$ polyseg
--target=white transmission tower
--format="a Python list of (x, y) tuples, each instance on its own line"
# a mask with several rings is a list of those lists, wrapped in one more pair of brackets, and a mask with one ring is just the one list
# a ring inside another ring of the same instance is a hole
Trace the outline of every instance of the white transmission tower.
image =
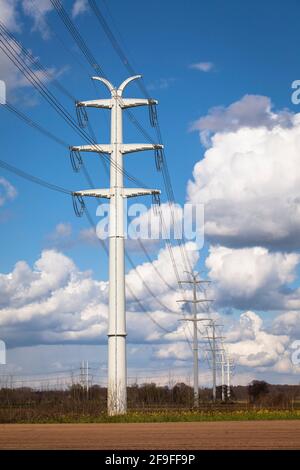
[(217, 340), (223, 340), (223, 336), (216, 336), (216, 327), (224, 326), (222, 325), (217, 325), (216, 321), (210, 318), (210, 322), (209, 326), (211, 329), (211, 335), (210, 337), (208, 331), (206, 337), (204, 337), (208, 340), (210, 348), (206, 351), (211, 352), (212, 356), (212, 379), (213, 385), (212, 389), (213, 395), (213, 402), (216, 402), (217, 396), (216, 390), (217, 386), (217, 364), (219, 364), (222, 362), (217, 362), (217, 355), (223, 352), (223, 347), (217, 347)]
[(194, 316), (191, 318), (184, 318), (180, 321), (188, 321), (192, 322), (193, 326), (193, 357), (194, 379), (194, 407), (198, 408), (199, 404), (199, 374), (198, 367), (199, 369), (198, 344), (198, 334), (197, 323), (203, 321), (210, 321), (210, 318), (198, 318), (197, 304), (202, 303), (212, 302), (212, 300), (206, 299), (198, 299), (197, 294), (197, 285), (204, 283), (209, 283), (210, 281), (198, 279), (198, 273), (184, 271), (192, 278), (184, 281), (178, 281), (182, 284), (185, 283), (193, 285), (193, 299), (181, 299), (176, 302), (182, 302), (186, 304), (192, 303), (193, 307), (192, 311)]
[(124, 188), (123, 175), (123, 155), (128, 153), (163, 148), (160, 144), (124, 144), (122, 128), (122, 110), (127, 108), (145, 105), (157, 105), (157, 100), (122, 98), (123, 91), (130, 82), (141, 77), (140, 75), (129, 77), (116, 89), (107, 79), (100, 77), (93, 77), (93, 79), (101, 81), (109, 90), (111, 94), (111, 98), (79, 102), (76, 106), (83, 107), (105, 108), (111, 110), (111, 143), (107, 145), (97, 144), (72, 147), (73, 151), (79, 151), (106, 153), (110, 155), (110, 189), (95, 189), (78, 191), (73, 194), (77, 196), (89, 196), (99, 198), (106, 198), (110, 200), (109, 228), (109, 309), (108, 332), (108, 415), (126, 414), (127, 408), (126, 332), (125, 297), (124, 239), (124, 198), (148, 195), (159, 195), (160, 191), (155, 189), (133, 188)]

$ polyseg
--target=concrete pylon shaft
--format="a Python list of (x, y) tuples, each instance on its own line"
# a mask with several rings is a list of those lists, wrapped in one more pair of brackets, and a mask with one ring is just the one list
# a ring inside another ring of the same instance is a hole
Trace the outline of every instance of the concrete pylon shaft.
[(127, 394), (126, 359), (126, 329), (125, 306), (125, 279), (124, 256), (124, 200), (122, 192), (123, 188), (123, 156), (121, 150), (121, 146), (123, 141), (122, 124), (122, 112), (121, 103), (118, 90), (112, 90), (111, 127), (111, 144), (112, 148), (111, 157), (110, 186), (113, 191), (110, 200), (110, 216), (109, 225), (110, 229), (109, 238), (109, 308), (108, 331), (108, 410), (110, 415), (126, 413)]
[(225, 400), (224, 389), (224, 368), (225, 362), (224, 358), (224, 354), (222, 351), (221, 358), (221, 382), (222, 402), (226, 401)]
[(227, 360), (227, 397), (229, 401), (230, 399), (231, 392), (230, 389), (230, 360), (228, 355)]
[(216, 341), (215, 328), (215, 324), (213, 320), (212, 322), (212, 356), (213, 376), (213, 402), (217, 401), (216, 400)]
[(160, 191), (156, 189), (134, 188), (124, 188), (123, 173), (123, 155), (129, 153), (163, 148), (162, 144), (123, 144), (122, 110), (127, 108), (140, 106), (157, 104), (156, 100), (136, 98), (122, 98), (123, 92), (127, 85), (142, 76), (138, 75), (127, 78), (117, 89), (108, 80), (102, 77), (92, 77), (104, 84), (110, 92), (112, 98), (77, 102), (76, 107), (93, 107), (101, 109), (109, 109), (111, 113), (111, 144), (95, 144), (70, 147), (72, 151), (106, 153), (110, 154), (110, 188), (75, 191), (72, 196), (84, 196), (110, 199), (109, 228), (109, 301), (108, 324), (108, 391), (107, 402), (109, 415), (117, 415), (126, 413), (127, 409), (126, 325), (125, 290), (125, 267), (124, 263), (125, 251), (124, 241), (125, 237), (124, 230), (124, 198), (149, 195), (159, 195)]
[[(194, 367), (194, 407), (198, 408), (199, 404), (199, 370), (198, 372), (199, 367), (198, 346), (198, 341), (197, 318), (197, 296), (196, 287), (197, 285), (194, 281), (193, 288), (193, 312), (194, 316), (193, 329), (193, 353), (194, 359), (193, 363)], [(194, 278), (195, 281), (197, 280)]]

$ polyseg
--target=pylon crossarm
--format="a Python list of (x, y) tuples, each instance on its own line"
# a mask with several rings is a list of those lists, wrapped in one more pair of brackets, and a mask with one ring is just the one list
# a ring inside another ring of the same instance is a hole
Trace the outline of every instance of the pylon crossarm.
[(161, 149), (163, 148), (163, 145), (157, 144), (123, 144), (121, 148), (121, 152), (124, 154), (150, 150)]
[(83, 196), (101, 198), (107, 198), (109, 199), (111, 197), (111, 193), (109, 189), (92, 189), (88, 190), (82, 190), (71, 193), (75, 196)]
[(112, 100), (110, 99), (98, 99), (96, 100), (80, 101), (76, 103), (76, 106), (79, 107), (90, 107), (106, 109), (111, 109), (112, 107)]
[(120, 103), (122, 108), (124, 109), (132, 107), (145, 106), (157, 105), (158, 103), (158, 101), (157, 100), (153, 100), (138, 98), (122, 98)]
[(152, 195), (157, 194), (157, 195), (161, 194), (161, 191), (156, 189), (152, 189), (136, 188), (124, 188), (122, 192), (123, 193), (123, 197), (128, 197), (126, 198), (139, 196)]
[[(75, 196), (84, 196), (102, 198), (110, 198), (114, 196), (115, 192), (114, 188), (109, 189), (93, 189), (76, 191), (72, 193)], [(150, 195), (159, 195), (162, 191), (154, 189), (132, 188), (123, 188), (121, 195), (125, 198), (141, 196)]]
[(112, 152), (112, 148), (111, 144), (104, 144), (98, 145), (100, 144), (96, 144), (92, 145), (72, 146), (70, 148), (71, 151), (95, 152), (98, 153), (108, 153), (108, 154)]

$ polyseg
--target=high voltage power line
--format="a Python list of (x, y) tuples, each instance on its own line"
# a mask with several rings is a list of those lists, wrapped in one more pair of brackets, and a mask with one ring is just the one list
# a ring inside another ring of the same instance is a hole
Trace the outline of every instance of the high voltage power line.
[[(121, 60), (122, 63), (130, 74), (136, 75), (136, 72), (128, 59), (121, 46), (118, 42), (96, 3), (95, 0), (88, 0), (91, 7), (96, 17)], [(164, 182), (166, 189), (169, 202), (175, 203), (175, 199), (171, 181), (164, 149), (162, 149), (163, 159), (162, 170)], [(156, 110), (151, 123), (155, 130), (158, 138), (158, 142), (162, 145), (163, 140), (160, 126)], [(142, 80), (137, 83), (146, 99), (151, 99), (147, 89), (143, 81)], [(182, 255), (186, 270), (191, 270), (191, 266), (185, 249), (183, 249)], [(142, 131), (143, 135), (153, 143), (153, 139), (145, 134), (143, 129)], [(175, 221), (173, 211), (171, 211), (173, 224), (175, 225)], [(180, 247), (182, 246), (179, 240)]]
[[(168, 169), (166, 169), (163, 174), (167, 191), (169, 201), (170, 199), (174, 201), (174, 195), (172, 187), (170, 186), (171, 182), (170, 184)], [(74, 97), (68, 93), (64, 93), (63, 86), (62, 88), (56, 80), (56, 84), (54, 81), (54, 85), (58, 87), (57, 88), (67, 96), (72, 99), (74, 99)], [(159, 127), (159, 123), (157, 126), (157, 132), (159, 133), (160, 137), (159, 141), (161, 142), (162, 141), (160, 128)], [(184, 263), (187, 263), (187, 259), (189, 263), (189, 261), (187, 256), (185, 252), (185, 254), (181, 256), (183, 256)], [(55, 185), (52, 185), (46, 182), (42, 182), (45, 183), (47, 183), (45, 184), (52, 187), (49, 189), (54, 189), (54, 187), (58, 188), (60, 188)], [(102, 148), (96, 144), (95, 139), (94, 140), (95, 147), (97, 152), (100, 153), (99, 148), (99, 147)], [(54, 5), (55, 3), (56, 7), (60, 5), (60, 2), (56, 0), (54, 1), (51, 0)], [(31, 82), (33, 85), (34, 86), (35, 86), (34, 83), (36, 83), (36, 81), (37, 80), (33, 79), (33, 82), (29, 79), (33, 77), (29, 74), (29, 78), (27, 77)], [(173, 267), (175, 264), (176, 269), (175, 270), (175, 274), (178, 280), (178, 276), (176, 274), (176, 270), (178, 275), (178, 273), (175, 261), (174, 259), (174, 264), (172, 261)], [(71, 192), (67, 190), (63, 190), (63, 188), (61, 188), (57, 190), (59, 190), (62, 192), (63, 192), (67, 191), (69, 195)], [(167, 246), (170, 253), (170, 248), (172, 251), (172, 246), (167, 243)], [(31, 121), (27, 122), (27, 123), (33, 127), (34, 127)], [(85, 175), (88, 176), (88, 173), (86, 169), (84, 168)], [(94, 56), (90, 56), (88, 52), (87, 54), (90, 60)], [(81, 131), (81, 129), (77, 127), (77, 133)], [(37, 62), (36, 64), (33, 60), (32, 64), (36, 66), (37, 66)], [(45, 133), (45, 135), (50, 134), (47, 130)], [(46, 70), (45, 76), (47, 79), (47, 74), (48, 72)], [(18, 66), (18, 61), (15, 62), (17, 62), (15, 65), (20, 69)], [(166, 166), (166, 161), (164, 158), (164, 166), (165, 164)], [(63, 141), (60, 142), (63, 146), (64, 145)], [(37, 90), (42, 94), (40, 89)], [(75, 131), (76, 127), (72, 126)], [(132, 180), (137, 181), (134, 177)], [(61, 139), (57, 139), (58, 144), (59, 143), (59, 140)], [(6, 53), (4, 49), (1, 47), (4, 52)], [(33, 76), (35, 79), (34, 75), (35, 75), (33, 71)], [(85, 52), (87, 52), (87, 51), (84, 47)], [(28, 59), (30, 58), (26, 56), (26, 52), (25, 55)], [(90, 0), (90, 4), (95, 2), (91, 2)], [(3, 43), (1, 40), (1, 44), (3, 45)], [(39, 66), (40, 70), (42, 70), (44, 69), (41, 69)], [(145, 91), (147, 89), (144, 89), (144, 93)], [(68, 118), (66, 119), (70, 122)], [(168, 332), (170, 331), (166, 330), (164, 330)], [(137, 271), (136, 269), (137, 274), (139, 274)], [(82, 40), (82, 38), (80, 35), (79, 38), (81, 37)], [(22, 52), (24, 52), (23, 50), (22, 48)], [(153, 296), (153, 292), (151, 295)], [(145, 135), (144, 132), (143, 135)], [(87, 140), (87, 138), (84, 139)], [(165, 308), (165, 306), (162, 307)], [(95, 67), (94, 68), (96, 71)], [(166, 168), (165, 166), (163, 167)], [(150, 259), (149, 257), (148, 260)]]
[[(100, 73), (105, 77), (105, 73), (103, 69), (99, 64), (92, 53), (78, 30), (67, 13), (62, 4), (59, 0), (51, 0), (52, 5), (56, 10), (59, 16), (75, 41), (77, 45), (90, 65), (96, 72)], [(153, 140), (131, 113), (130, 110), (126, 110), (132, 122), (145, 137), (149, 141), (153, 143)], [(171, 195), (174, 204), (174, 197), (172, 187), (170, 190), (170, 180), (167, 167), (163, 170), (164, 180), (165, 184), (169, 200)], [(171, 252), (172, 247), (168, 240), (165, 241), (168, 249), (173, 267), (178, 282), (179, 276), (174, 257)], [(191, 268), (186, 251), (183, 251), (180, 241), (179, 244), (185, 266)], [(168, 203), (171, 211), (172, 221), (175, 226), (175, 223), (172, 204)], [(158, 126), (159, 140), (162, 141), (161, 136), (160, 129)], [(160, 208), (159, 209), (161, 220), (163, 216)], [(154, 118), (155, 124), (159, 124), (156, 121)], [(143, 92), (145, 95), (145, 86)], [(147, 94), (147, 98), (149, 99), (149, 94)]]
[[(5, 49), (5, 45), (2, 41), (2, 49), (22, 72), (24, 73), (26, 77), (33, 85), (47, 100), (63, 118), (74, 129), (82, 135), (82, 128), (78, 127), (76, 123), (70, 115), (65, 109), (55, 98), (47, 89), (41, 82), (34, 72), (29, 68), (24, 68), (14, 53), (18, 52), (14, 47), (9, 49), (9, 43)], [(127, 173), (126, 171), (122, 170), (125, 176), (129, 179), (145, 187), (145, 185), (138, 180)], [(98, 146), (95, 140), (95, 135), (91, 143), (95, 146), (95, 152), (101, 153), (101, 146)], [(0, 21), (0, 32), (5, 35), (7, 33), (6, 29)], [(56, 79), (55, 84), (60, 90), (63, 88)], [(85, 132), (84, 138), (90, 142), (90, 139)], [(18, 47), (18, 43), (15, 39), (13, 42), (16, 47)], [(31, 54), (25, 52), (26, 56), (32, 57)], [(22, 52), (27, 50), (22, 46)], [(40, 69), (45, 70), (41, 65), (40, 63)], [(9, 37), (12, 41), (12, 36), (10, 33)], [(103, 154), (106, 159), (108, 159), (107, 155)], [(45, 134), (50, 132), (44, 131)], [(22, 120), (25, 120), (24, 115)], [(27, 120), (28, 124), (29, 122), (28, 118)]]
[[(44, 187), (55, 191), (70, 195), (72, 195), (73, 192), (57, 185), (48, 182), (42, 179), (20, 169), (0, 159), (0, 166), (4, 169), (13, 173), (20, 177)], [(18, 110), (13, 106), (9, 104), (4, 105), (19, 118), (27, 124), (40, 132), (57, 143), (65, 147), (68, 147), (66, 143), (60, 139), (59, 139), (53, 134), (49, 132), (26, 115)], [(133, 268), (148, 292), (161, 307), (171, 313), (173, 313), (163, 302), (158, 299), (150, 288), (145, 282), (134, 263), (131, 257), (127, 254), (127, 258), (132, 268)], [(139, 306), (156, 325), (166, 333), (170, 333), (171, 331), (162, 326), (145, 308), (129, 286), (126, 286), (134, 300)], [(92, 228), (96, 231), (96, 227), (91, 217), (87, 208), (85, 206), (84, 211)], [(107, 254), (107, 248), (103, 240), (99, 239), (106, 252)], [(88, 182), (89, 180), (89, 175), (86, 171)]]
[[(109, 154), (111, 163), (110, 172), (110, 183), (108, 189), (83, 190), (75, 192), (75, 196), (84, 197), (108, 198), (110, 202), (109, 223), (110, 227), (109, 238), (109, 297), (108, 320), (108, 374), (107, 397), (107, 409), (109, 415), (123, 414), (127, 412), (127, 371), (126, 348), (126, 313), (125, 268), (124, 264), (125, 252), (124, 219), (124, 198), (148, 195), (156, 196), (161, 192), (156, 189), (130, 188), (124, 186), (123, 175), (114, 170), (112, 163), (117, 163), (122, 170), (123, 166), (124, 153), (136, 152), (148, 149), (162, 148), (160, 145), (130, 144), (124, 144), (122, 131), (123, 119), (123, 108), (127, 108), (142, 105), (150, 105), (150, 101), (144, 99), (126, 98), (120, 103), (119, 97), (123, 96), (124, 89), (133, 81), (140, 78), (140, 75), (128, 77), (117, 88), (104, 77), (94, 77), (103, 83), (109, 91), (110, 95), (109, 99), (90, 100), (81, 102), (78, 106), (110, 109), (111, 119), (111, 128), (110, 143), (103, 146)], [(93, 146), (72, 147), (74, 150), (93, 151)]]
[[(73, 192), (64, 188), (48, 182), (42, 179), (20, 169), (0, 159), (0, 167), (22, 178), (51, 190), (65, 194), (72, 195)], [(134, 300), (138, 304), (142, 311), (144, 311), (151, 320), (153, 322), (161, 329), (166, 333), (171, 333), (171, 331), (162, 326), (145, 308), (129, 286), (126, 286)], [(136, 271), (141, 280), (146, 287), (149, 292), (159, 303), (165, 310), (166, 306), (159, 301), (154, 295), (153, 293), (145, 283), (143, 279), (140, 274)], [(85, 206), (84, 211), (86, 216), (93, 229), (96, 230), (96, 227), (91, 217), (87, 208)], [(108, 253), (107, 248), (103, 240), (99, 239), (99, 241), (105, 249), (106, 253)], [(129, 256), (128, 257), (133, 268), (136, 269), (136, 267)], [(169, 313), (173, 313), (171, 310)]]
[[(67, 29), (70, 33), (79, 48), (92, 68), (101, 74), (105, 77), (106, 75), (102, 67), (97, 62), (94, 56), (86, 44), (84, 40), (59, 0), (50, 0)], [(174, 196), (169, 174), (166, 164), (163, 167), (163, 176), (169, 202), (169, 206), (171, 210), (172, 221), (175, 226), (175, 223), (173, 209), (170, 199), (174, 204)], [(135, 118), (129, 109), (127, 113), (130, 119), (141, 133), (149, 142), (154, 143), (153, 139), (149, 135)], [(177, 281), (179, 281), (179, 275), (173, 253), (172, 252), (172, 246), (166, 238), (166, 243)], [(191, 268), (186, 251), (182, 249), (181, 243), (179, 242), (182, 258), (186, 268), (192, 269)], [(130, 66), (129, 62), (126, 58), (125, 61), (128, 65), (127, 69), (131, 74), (134, 69)], [(149, 100), (150, 98), (144, 86), (142, 92)], [(160, 143), (162, 141), (161, 132), (158, 126), (157, 129)], [(102, 16), (95, 4), (93, 4), (96, 9), (96, 13), (98, 13), (98, 20)], [(159, 207), (159, 212), (161, 220), (164, 226), (162, 211)], [(191, 347), (190, 342), (186, 335), (184, 325), (184, 333), (189, 346)], [(157, 119), (156, 117), (152, 122), (159, 126)], [(117, 51), (122, 55), (120, 46)], [(140, 81), (138, 86), (141, 86)], [(110, 38), (113, 37), (111, 33)], [(109, 30), (108, 26), (106, 30)]]
[(72, 195), (72, 191), (66, 189), (57, 185), (51, 183), (41, 178), (35, 176), (16, 167), (2, 160), (0, 160), (0, 167), (10, 172), (15, 174), (20, 177), (27, 180), (51, 190), (70, 195)]
[[(51, 190), (65, 194), (72, 195), (73, 192), (64, 188), (48, 182), (42, 179), (20, 169), (0, 159), (0, 167), (22, 178)], [(141, 302), (134, 293), (131, 288), (127, 284), (127, 288), (134, 300), (139, 306), (143, 312), (147, 314), (147, 315), (151, 320), (155, 324), (166, 333), (171, 333), (171, 331), (162, 326), (157, 320), (153, 318), (151, 314), (147, 311)], [(159, 303), (165, 310), (166, 306), (155, 297), (153, 293), (145, 283), (143, 279), (137, 270), (136, 272), (138, 276), (146, 287), (148, 291)], [(88, 207), (84, 207), (84, 212), (92, 228), (96, 231), (96, 227), (87, 208)], [(108, 255), (107, 248), (103, 240), (99, 239), (99, 240)], [(128, 260), (130, 260), (131, 265), (133, 269), (137, 269), (130, 257), (128, 255)], [(171, 310), (169, 313), (173, 313)]]
[[(21, 65), (21, 71), (24, 71), (25, 75), (32, 83), (43, 95), (49, 103), (49, 95), (50, 97), (50, 104), (54, 105), (56, 109), (61, 115), (61, 109), (63, 113), (63, 118), (69, 123), (71, 123), (72, 127), (77, 131), (82, 133), (82, 129), (78, 127), (76, 123), (70, 115), (65, 109), (47, 89), (36, 74), (27, 67), (22, 65), (16, 57), (16, 65), (20, 68), (18, 65)], [(157, 299), (149, 287), (143, 282), (148, 292), (155, 298), (157, 303), (163, 308), (171, 313), (171, 310), (158, 299)], [(34, 124), (33, 125), (33, 121), (25, 117), (24, 113), (19, 112), (19, 116), (26, 122), (37, 129), (41, 130), (41, 126)], [(6, 33), (6, 29), (0, 21), (0, 33)], [(127, 256), (128, 261), (134, 269), (136, 268), (134, 264), (128, 254)], [(47, 131), (43, 130), (43, 133), (49, 137), (57, 139)], [(5, 53), (6, 53), (5, 45), (2, 40), (0, 46)], [(61, 91), (62, 87), (56, 79), (55, 84)], [(99, 147), (95, 141), (93, 141), (97, 152)], [(130, 177), (130, 179), (135, 181), (138, 183), (140, 182), (135, 178)], [(33, 56), (29, 53), (25, 52), (26, 57)], [(13, 51), (9, 50), (12, 54), (17, 51), (13, 47)], [(12, 42), (17, 46), (18, 44), (16, 40)], [(45, 70), (43, 66), (40, 64), (40, 69)], [(26, 51), (25, 47), (21, 47), (22, 51)], [(91, 139), (85, 134), (86, 139), (89, 140)], [(85, 173), (89, 177), (86, 169), (84, 169)], [(12, 41), (12, 36), (10, 33), (9, 37)], [(137, 270), (136, 271), (138, 276), (141, 277)], [(128, 174), (124, 171), (123, 173), (128, 176)], [(31, 79), (33, 75), (33, 83)], [(90, 184), (91, 182), (90, 178), (89, 180)], [(16, 109), (13, 110), (16, 112)]]
[[(99, 64), (92, 53), (78, 30), (64, 8), (60, 0), (50, 0), (64, 24), (72, 36), (77, 45), (92, 68), (106, 78), (106, 75), (103, 69)], [(167, 192), (169, 202), (169, 206), (171, 210), (172, 221), (175, 226), (175, 222), (172, 204), (170, 201), (174, 202), (175, 200), (173, 191), (167, 166), (166, 163), (163, 167), (163, 177)], [(154, 143), (153, 139), (148, 134), (134, 117), (130, 111), (129, 116), (132, 121), (147, 139), (152, 143)], [(188, 257), (186, 253), (182, 248), (182, 243), (178, 241), (181, 250), (183, 262), (184, 262), (186, 269), (191, 269)], [(157, 130), (159, 138), (160, 144), (162, 140), (159, 124)], [(176, 264), (172, 267), (177, 270)], [(179, 279), (178, 271), (176, 277)], [(149, 100), (149, 95), (146, 96)]]
[[(128, 72), (132, 75), (136, 75), (136, 71), (135, 71), (119, 43), (114, 35), (96, 3), (94, 0), (89, 0), (89, 3), (96, 17), (121, 60)], [(175, 220), (173, 206), (175, 200), (166, 158), (164, 149), (162, 149), (162, 153), (163, 157), (161, 169), (162, 171), (164, 184), (166, 189), (173, 224), (175, 227)], [(191, 271), (191, 265), (185, 249), (185, 245), (178, 241), (185, 270)], [(155, 113), (152, 119), (151, 125), (155, 128), (159, 143), (162, 143), (162, 136), (158, 118), (157, 116), (157, 112), (155, 109)], [(166, 241), (173, 267), (177, 280), (179, 288), (182, 287), (179, 281), (179, 275), (173, 255), (171, 254), (172, 246)], [(153, 144), (153, 140), (140, 124), (133, 121), (140, 132)], [(147, 89), (142, 80), (138, 81), (138, 85), (146, 98), (151, 99)], [(191, 349), (191, 344), (187, 337), (186, 338)], [(183, 288), (182, 292), (185, 297), (185, 295)], [(185, 331), (185, 325), (184, 327), (184, 333)]]
[[(22, 117), (23, 120), (32, 126), (37, 128), (39, 127), (41, 131), (41, 126), (35, 124), (23, 115), (19, 111), (19, 117)], [(34, 61), (30, 53), (26, 51), (25, 47), (21, 47), (22, 50), (26, 56), (27, 57), (31, 57), (33, 63)], [(93, 135), (93, 143), (95, 146), (95, 151), (98, 151), (100, 146), (97, 145), (95, 139), (95, 135)], [(86, 169), (84, 167), (84, 171), (89, 181), (89, 183), (91, 183), (91, 179)], [(9, 38), (13, 41), (18, 48), (18, 44), (11, 34), (9, 34)], [(57, 80), (56, 80), (54, 84), (61, 90), (63, 88)], [(70, 117), (69, 113), (67, 116), (69, 123), (71, 122), (72, 127), (74, 127), (74, 121), (70, 121)], [(0, 30), (2, 26), (2, 32), (6, 33), (5, 27), (4, 26), (0, 24)], [(45, 71), (46, 70), (39, 62), (39, 67), (40, 69)], [(44, 130), (43, 133), (49, 136), (50, 137), (51, 136), (49, 132)], [(136, 178), (129, 177), (131, 178), (129, 179), (136, 181), (140, 183)], [(36, 77), (37, 79), (38, 85), (42, 84), (41, 83), (38, 77)], [(11, 107), (11, 111), (17, 112), (17, 110)], [(82, 129), (77, 128), (76, 122), (75, 124), (77, 129), (75, 129), (80, 131)], [(35, 74), (32, 72), (29, 68), (29, 73)], [(51, 104), (53, 104), (53, 99), (52, 99), (50, 103)], [(128, 175), (125, 171), (124, 174), (128, 176)], [(74, 102), (76, 100), (73, 96), (72, 99), (74, 98)], [(65, 109), (65, 116), (67, 112)], [(54, 102), (56, 105), (57, 103), (58, 102)], [(49, 78), (49, 73), (47, 75)], [(54, 98), (52, 94), (52, 98), (56, 99)], [(32, 84), (35, 86), (35, 83)], [(27, 74), (27, 78), (29, 78)], [(40, 88), (38, 88), (39, 90), (40, 92)], [(61, 108), (63, 108), (61, 104)], [(6, 53), (5, 49), (4, 52)], [(60, 139), (55, 138), (58, 140)], [(104, 156), (106, 157), (105, 153)], [(31, 74), (30, 77), (31, 79)], [(47, 91), (46, 87), (45, 88)], [(53, 139), (53, 134), (52, 137)], [(145, 246), (144, 249), (145, 251)]]
[[(0, 48), (5, 54), (14, 64), (26, 78), (51, 106), (73, 130), (89, 144), (93, 145), (95, 148), (95, 152), (99, 153), (109, 162), (109, 157), (104, 153), (102, 152), (101, 148), (77, 123), (66, 109), (56, 98), (48, 88), (42, 82), (37, 74), (28, 65), (26, 61), (22, 61), (16, 46), (18, 43), (11, 43), (7, 34), (7, 29), (0, 20)], [(143, 187), (145, 187), (144, 183), (129, 174), (126, 170), (122, 170), (125, 177)], [(117, 165), (114, 165), (116, 170), (120, 172), (121, 170)]]

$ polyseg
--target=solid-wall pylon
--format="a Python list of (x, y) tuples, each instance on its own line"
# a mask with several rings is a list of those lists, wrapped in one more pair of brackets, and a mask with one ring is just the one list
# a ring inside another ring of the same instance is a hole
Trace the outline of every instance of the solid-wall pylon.
[(122, 117), (122, 109), (132, 107), (157, 104), (155, 100), (123, 98), (123, 91), (130, 82), (142, 76), (138, 75), (129, 78), (122, 83), (119, 88), (115, 88), (108, 80), (100, 77), (93, 77), (93, 79), (101, 81), (109, 90), (112, 98), (79, 102), (76, 106), (107, 108), (111, 110), (111, 145), (96, 144), (72, 147), (74, 150), (105, 153), (110, 154), (110, 188), (78, 191), (73, 194), (77, 195), (110, 199), (109, 232), (109, 304), (108, 337), (108, 415), (124, 414), (127, 410), (127, 374), (126, 351), (126, 314), (125, 299), (124, 228), (124, 198), (145, 195), (159, 194), (160, 190), (139, 188), (124, 188), (123, 173), (123, 155), (127, 153), (162, 148), (162, 145), (150, 144), (123, 144)]

